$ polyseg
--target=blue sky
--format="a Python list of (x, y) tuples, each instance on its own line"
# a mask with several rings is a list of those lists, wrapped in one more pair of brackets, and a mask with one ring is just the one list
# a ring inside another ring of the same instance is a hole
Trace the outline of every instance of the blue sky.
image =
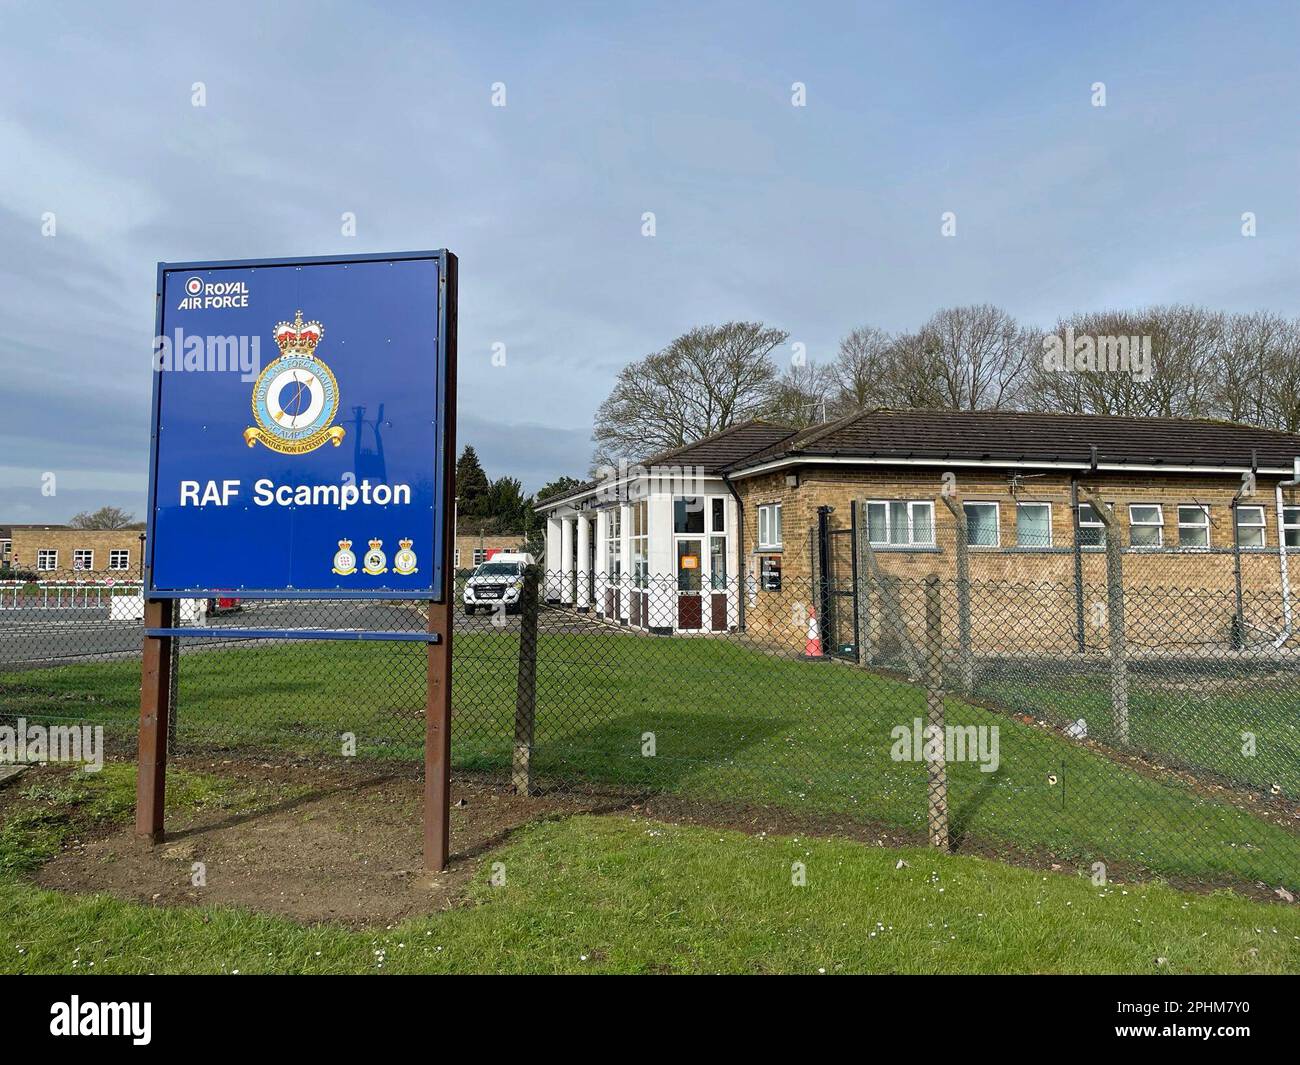
[[(1300, 314), (1300, 81), (1296, 8), (1285, 4), (954, 3), (946, 4), (509, 4), (0, 4), (0, 521), (64, 521), (78, 510), (112, 502), (144, 515), (155, 262), (449, 247), (460, 255), (460, 441), (477, 447), (491, 476), (518, 475), (529, 489), (588, 465), (592, 415), (620, 367), (694, 325), (748, 317), (779, 326), (821, 359), (857, 324), (912, 329), (939, 306), (988, 301), (1041, 325), (1066, 312), (1171, 301)], [(940, 236), (942, 212), (957, 213), (957, 236)], [(1242, 212), (1256, 212), (1258, 236), (1241, 236)], [(794, 81), (807, 84), (807, 107), (790, 106)], [(1091, 106), (1092, 83), (1105, 82), (1107, 107)], [(656, 213), (657, 235), (641, 236), (642, 212)], [(355, 212), (357, 236), (341, 235), (340, 215)], [(191, 85), (205, 82), (207, 106), (191, 106)], [(506, 84), (506, 107), (491, 106), (492, 83)], [(57, 496), (41, 495), (43, 473), (57, 474)], [(44, 213), (56, 214), (57, 236), (41, 235)], [(492, 344), (506, 344), (506, 366), (492, 366)]]

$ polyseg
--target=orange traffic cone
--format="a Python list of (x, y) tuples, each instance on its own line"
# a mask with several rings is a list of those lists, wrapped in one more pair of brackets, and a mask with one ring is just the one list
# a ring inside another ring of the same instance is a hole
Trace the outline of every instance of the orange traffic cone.
[(810, 606), (809, 609), (805, 651), (805, 656), (811, 658), (821, 658), (823, 654), (816, 614), (814, 608)]

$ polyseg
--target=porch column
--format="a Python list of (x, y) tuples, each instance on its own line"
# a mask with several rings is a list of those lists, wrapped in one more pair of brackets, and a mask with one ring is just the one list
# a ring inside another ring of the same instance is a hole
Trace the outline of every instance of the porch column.
[(603, 616), (605, 611), (605, 591), (608, 586), (607, 562), (608, 554), (608, 510), (596, 511), (594, 518), (595, 526), (595, 563), (593, 569), (593, 576), (595, 611), (599, 616)]
[(560, 602), (572, 604), (573, 600), (574, 551), (575, 517), (563, 517), (561, 533), (561, 559), (560, 571), (561, 575)]
[(617, 592), (618, 598), (617, 614), (619, 618), (628, 619), (630, 611), (630, 604), (627, 590), (633, 587), (633, 576), (631, 572), (631, 548), (630, 544), (631, 532), (630, 528), (632, 509), (629, 503), (619, 503), (620, 519), (620, 542), (618, 547), (620, 580)]
[(562, 520), (555, 512), (547, 516), (546, 537), (546, 546), (544, 560), (544, 594), (547, 602), (556, 602), (560, 601), (562, 556)]
[(670, 631), (676, 629), (677, 615), (677, 601), (675, 563), (673, 539), (673, 499), (670, 494), (658, 492), (649, 497), (647, 510), (648, 528), (649, 626), (653, 630)]
[(589, 608), (591, 585), (591, 559), (590, 555), (591, 541), (591, 527), (589, 515), (580, 514), (577, 519), (577, 583), (576, 602), (578, 611), (585, 611)]

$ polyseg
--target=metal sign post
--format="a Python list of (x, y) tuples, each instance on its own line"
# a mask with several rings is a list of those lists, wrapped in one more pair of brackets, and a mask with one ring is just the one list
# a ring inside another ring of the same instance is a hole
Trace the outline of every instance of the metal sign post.
[[(379, 255), (159, 264), (147, 535), (144, 569), (145, 618), (136, 831), (155, 841), (162, 839), (172, 642), (179, 637), (416, 641), (427, 644), (426, 861), (434, 869), (447, 867), (454, 487), (457, 260), (443, 250)], [(428, 632), (175, 626), (173, 601), (230, 597), (245, 599), (406, 599), (428, 604)]]

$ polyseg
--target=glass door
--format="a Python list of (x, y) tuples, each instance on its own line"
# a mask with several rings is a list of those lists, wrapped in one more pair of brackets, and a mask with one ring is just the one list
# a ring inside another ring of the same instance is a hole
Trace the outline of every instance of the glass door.
[(702, 539), (678, 538), (676, 542), (676, 565), (678, 612), (677, 625), (678, 630), (695, 631), (703, 628), (703, 616), (702, 555), (703, 543)]

